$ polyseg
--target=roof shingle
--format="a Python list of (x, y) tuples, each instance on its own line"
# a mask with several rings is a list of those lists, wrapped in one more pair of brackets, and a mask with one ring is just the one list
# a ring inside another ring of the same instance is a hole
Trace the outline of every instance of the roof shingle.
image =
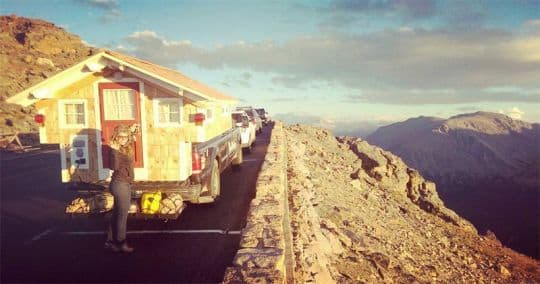
[(227, 100), (231, 101), (236, 100), (235, 98), (224, 94), (204, 84), (192, 79), (177, 71), (133, 57), (110, 50), (106, 50), (105, 52), (110, 55), (136, 67), (163, 78), (184, 87), (189, 88), (211, 98), (218, 100)]

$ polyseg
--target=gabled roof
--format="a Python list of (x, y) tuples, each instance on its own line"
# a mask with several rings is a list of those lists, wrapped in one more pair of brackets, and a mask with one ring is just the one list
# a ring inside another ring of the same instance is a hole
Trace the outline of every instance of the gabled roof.
[(125, 62), (147, 71), (151, 73), (175, 83), (182, 87), (192, 89), (209, 97), (219, 100), (235, 100), (235, 98), (226, 95), (214, 89), (188, 77), (180, 72), (143, 60), (130, 56), (109, 50), (104, 52)]
[(61, 72), (5, 100), (10, 103), (15, 103), (26, 106), (36, 102), (39, 98), (47, 98), (48, 89), (52, 86), (55, 89), (72, 83), (80, 77), (74, 76), (70, 76), (75, 73), (82, 73), (86, 71), (96, 72), (94, 66), (107, 67), (110, 65), (123, 71), (131, 72), (142, 76), (154, 82), (162, 83), (166, 86), (169, 86), (172, 91), (181, 95), (186, 95), (191, 94), (199, 98), (212, 101), (218, 101), (233, 102), (237, 100), (214, 89), (188, 77), (177, 71), (130, 56), (109, 50), (104, 50)]

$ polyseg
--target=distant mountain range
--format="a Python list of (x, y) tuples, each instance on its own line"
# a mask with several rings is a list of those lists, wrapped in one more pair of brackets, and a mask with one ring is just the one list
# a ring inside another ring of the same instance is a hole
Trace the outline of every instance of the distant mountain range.
[(511, 182), (519, 185), (523, 188), (531, 189), (539, 186), (540, 154), (540, 124), (515, 120), (503, 114), (484, 112), (458, 115), (447, 119), (432, 117), (424, 117), (412, 118), (405, 121), (381, 127), (365, 139), (371, 143), (388, 150), (399, 156), (411, 166), (418, 169), (427, 177), (436, 181), (442, 191), (461, 190), (462, 186), (482, 182)]
[(540, 124), (516, 120), (502, 114), (486, 112), (477, 112), (455, 116), (447, 119), (432, 117), (419, 117), (381, 127), (365, 138), (369, 143), (379, 146), (399, 156), (410, 166), (419, 170), (424, 177), (437, 183), (437, 190), (446, 205), (473, 223), (479, 231), (491, 230), (506, 245), (540, 259), (539, 243), (540, 218), (538, 211), (540, 200)]

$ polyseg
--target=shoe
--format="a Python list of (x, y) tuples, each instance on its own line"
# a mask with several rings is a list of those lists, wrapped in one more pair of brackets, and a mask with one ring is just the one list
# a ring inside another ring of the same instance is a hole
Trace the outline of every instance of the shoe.
[(113, 241), (107, 240), (104, 245), (104, 249), (108, 251), (113, 251), (115, 252), (119, 250), (119, 248), (117, 247)]
[(129, 246), (125, 241), (122, 241), (117, 247), (116, 245), (117, 251), (117, 252), (128, 253), (130, 253), (134, 251), (134, 248)]

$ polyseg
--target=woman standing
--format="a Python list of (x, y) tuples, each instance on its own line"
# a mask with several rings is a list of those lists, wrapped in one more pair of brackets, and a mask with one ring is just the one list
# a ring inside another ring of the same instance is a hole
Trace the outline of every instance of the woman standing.
[(128, 212), (131, 204), (131, 185), (134, 179), (134, 163), (133, 159), (134, 155), (134, 133), (139, 129), (137, 125), (128, 126), (124, 125), (119, 125), (114, 130), (110, 143), (109, 166), (113, 171), (109, 188), (114, 198), (114, 205), (110, 224), (105, 245), (105, 249), (115, 252), (131, 252), (135, 250), (126, 243), (126, 236)]

